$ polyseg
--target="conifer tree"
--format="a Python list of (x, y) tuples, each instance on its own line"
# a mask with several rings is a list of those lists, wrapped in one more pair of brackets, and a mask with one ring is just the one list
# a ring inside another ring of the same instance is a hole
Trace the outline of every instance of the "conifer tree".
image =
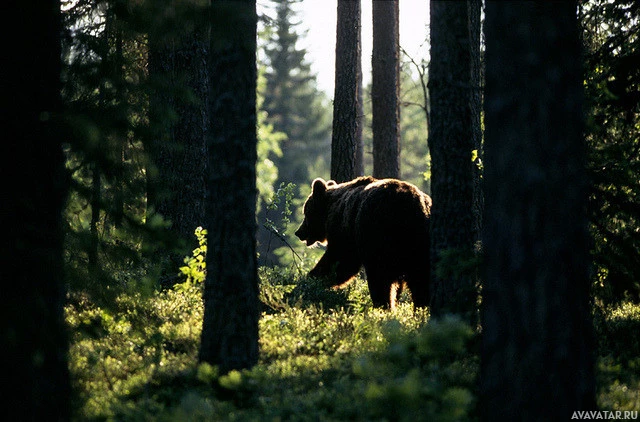
[(400, 119), (399, 96), (400, 83), (399, 60), (399, 1), (373, 1), (373, 42), (372, 65), (372, 87), (371, 91), (372, 113), (373, 155), (373, 176), (377, 178), (383, 178), (387, 177), (400, 178)]
[(307, 185), (317, 174), (309, 174), (314, 165), (328, 169), (330, 114), (325, 96), (317, 89), (315, 75), (312, 74), (310, 64), (306, 58), (306, 50), (299, 45), (304, 32), (300, 28), (301, 23), (297, 19), (296, 7), (300, 0), (273, 1), (276, 15), (266, 21), (268, 39), (264, 47), (266, 70), (266, 88), (263, 108), (268, 114), (266, 123), (273, 125), (274, 131), (286, 134), (287, 138), (281, 143), (282, 155), (272, 157), (279, 171), (278, 183), (283, 182)]
[(208, 129), (209, 115), (207, 108), (208, 80), (207, 63), (208, 41), (203, 8), (191, 3), (166, 2), (156, 5), (154, 15), (166, 17), (149, 28), (149, 77), (153, 87), (150, 99), (150, 124), (152, 128), (152, 137), (146, 145), (150, 158), (148, 201), (148, 209), (159, 214), (170, 223), (170, 233), (174, 242), (187, 243), (188, 248), (163, 251), (161, 259), (170, 258), (167, 267), (168, 277), (178, 273), (178, 268), (182, 263), (182, 258), (196, 246), (193, 234), (196, 227), (203, 225), (205, 192), (204, 180), (207, 154), (205, 137)]
[(123, 288), (139, 282), (143, 277), (124, 281), (123, 275), (130, 275), (143, 269), (140, 244), (154, 245), (144, 241), (154, 230), (145, 230), (152, 225), (145, 223), (146, 193), (145, 161), (143, 143), (148, 127), (146, 123), (148, 91), (145, 81), (146, 63), (146, 42), (142, 33), (145, 11), (136, 7), (122, 7), (121, 1), (85, 0), (73, 3), (62, 11), (63, 27), (67, 35), (63, 37), (62, 97), (68, 121), (72, 130), (65, 132), (67, 166), (70, 170), (72, 179), (70, 195), (66, 210), (65, 246), (68, 284), (72, 290), (81, 289), (95, 298), (108, 301)]
[(219, 366), (222, 372), (252, 367), (258, 361), (258, 327), (259, 313), (255, 210), (256, 206), (256, 160), (257, 156), (256, 111), (256, 31), (257, 21), (255, 0), (213, 0), (211, 4), (210, 79), (210, 94), (211, 126), (207, 139), (208, 150), (207, 193), (205, 224), (208, 231), (207, 272), (203, 296), (204, 312), (199, 360)]
[(331, 178), (338, 182), (344, 182), (355, 178), (357, 174), (358, 161), (357, 154), (362, 152), (357, 146), (361, 143), (357, 136), (362, 136), (362, 132), (359, 127), (363, 122), (359, 115), (362, 109), (358, 104), (362, 97), (359, 93), (361, 86), (360, 82), (361, 66), (361, 5), (360, 0), (338, 0), (337, 13), (335, 84), (333, 124), (331, 147)]
[(472, 131), (471, 98), (471, 61), (467, 3), (462, 1), (431, 1), (431, 61), (429, 71), (429, 90), (431, 105), (429, 136), (429, 146), (431, 153), (432, 178), (431, 255), (432, 280), (431, 287), (431, 315), (440, 316), (450, 312), (460, 314), (472, 324), (475, 319), (476, 297), (474, 281), (470, 273), (456, 271), (453, 267), (473, 258), (474, 233), (473, 216), (473, 172), (471, 152), (474, 148)]
[(35, 421), (46, 420), (65, 421), (70, 419), (70, 405), (71, 387), (69, 379), (67, 329), (64, 321), (65, 285), (63, 275), (63, 249), (62, 215), (69, 182), (64, 166), (60, 88), (60, 38), (61, 31), (60, 2), (53, 0), (38, 2), (17, 2), (4, 5), (2, 26), (7, 29), (16, 18), (21, 22), (21, 34), (9, 43), (2, 71), (3, 85), (0, 101), (0, 118), (5, 132), (0, 153), (3, 198), (0, 202), (0, 226), (4, 235), (0, 250), (0, 278), (3, 282), (2, 307), (0, 314), (0, 340), (2, 344), (4, 389), (3, 393), (4, 413), (14, 419)]
[[(583, 81), (575, 2), (554, 3), (540, 2), (488, 2), (486, 10), (486, 82), (485, 183), (486, 197), (483, 239), (486, 261), (486, 273), (482, 293), (482, 332), (481, 403), (483, 420), (568, 420), (576, 410), (596, 409), (592, 332), (588, 272), (589, 263), (586, 212), (587, 185), (582, 101)], [(519, 28), (507, 37), (503, 35), (513, 28)]]
[(589, 215), (594, 242), (593, 253), (595, 271), (599, 278), (594, 284), (595, 292), (600, 298), (613, 301), (629, 298), (640, 303), (640, 244), (638, 210), (640, 206), (640, 185), (637, 178), (640, 173), (640, 93), (640, 73), (637, 62), (640, 45), (637, 35), (640, 31), (640, 8), (631, 6), (632, 2), (622, 1), (611, 2), (603, 0), (591, 1), (581, 0), (579, 10), (586, 63), (585, 90), (589, 123), (586, 127), (586, 139), (589, 147), (588, 166), (592, 184), (589, 199)]

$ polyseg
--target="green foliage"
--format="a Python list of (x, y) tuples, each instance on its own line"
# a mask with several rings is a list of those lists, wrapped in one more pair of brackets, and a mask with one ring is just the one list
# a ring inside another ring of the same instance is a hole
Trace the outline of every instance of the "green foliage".
[(263, 213), (258, 215), (264, 219), (262, 226), (266, 231), (266, 235), (260, 236), (263, 243), (261, 254), (268, 255), (272, 254), (276, 256), (280, 265), (295, 267), (299, 270), (308, 260), (306, 246), (295, 237), (294, 232), (299, 225), (300, 213), (296, 212), (300, 207), (301, 199), (296, 197), (297, 186), (292, 183), (281, 183), (271, 198), (266, 201), (267, 205)]
[(149, 14), (131, 13), (135, 8), (116, 1), (82, 0), (66, 3), (62, 10), (63, 25), (68, 36), (63, 37), (62, 97), (68, 129), (65, 133), (67, 168), (71, 182), (71, 190), (66, 209), (65, 256), (67, 282), (72, 292), (84, 292), (105, 305), (112, 304), (115, 297), (125, 291), (148, 290), (153, 279), (142, 277), (147, 271), (143, 254), (151, 255), (164, 239), (161, 235), (168, 223), (157, 218), (146, 222), (147, 158), (145, 143), (150, 132), (148, 125), (148, 100), (150, 87), (146, 78), (146, 28), (141, 27), (143, 22), (153, 20)]
[[(427, 323), (428, 312), (414, 311), (408, 300), (402, 301), (394, 313), (371, 308), (369, 303), (360, 303), (366, 291), (364, 280), (356, 279), (351, 287), (335, 293), (340, 299), (327, 294), (324, 287), (287, 270), (262, 268), (261, 273), (261, 300), (267, 302), (260, 323), (261, 362), (250, 371), (234, 371), (222, 376), (215, 367), (196, 362), (203, 310), (200, 288), (193, 284), (164, 291), (147, 298), (140, 295), (120, 295), (114, 309), (107, 310), (94, 304), (85, 296), (74, 296), (66, 310), (66, 318), (72, 332), (71, 371), (75, 392), (75, 419), (160, 420), (362, 420), (399, 418), (405, 421), (421, 412), (453, 420), (466, 420), (474, 406), (472, 384), (477, 375), (477, 365), (464, 350), (471, 331), (454, 320)], [(382, 402), (395, 403), (392, 407), (380, 406)]]
[(260, 66), (258, 76), (257, 99), (257, 117), (258, 125), (257, 136), (258, 140), (257, 149), (256, 177), (258, 193), (258, 197), (257, 214), (261, 211), (263, 202), (268, 202), (275, 194), (273, 186), (278, 178), (278, 169), (271, 157), (282, 157), (281, 143), (287, 139), (286, 133), (275, 131), (273, 124), (267, 123), (268, 114), (263, 108), (266, 85), (265, 71), (263, 66)]
[(354, 370), (366, 383), (365, 394), (368, 404), (368, 419), (457, 421), (471, 419), (475, 402), (474, 391), (478, 366), (478, 359), (466, 354), (466, 343), (473, 337), (473, 331), (464, 323), (458, 319), (451, 317), (438, 321), (431, 321), (416, 332), (406, 332), (397, 321), (391, 321), (383, 326), (383, 331), (389, 343), (382, 351), (369, 354), (357, 361)]
[[(259, 67), (263, 73), (263, 81), (260, 86), (259, 93), (263, 100), (259, 101), (259, 111), (264, 119), (264, 124), (280, 137), (277, 150), (270, 151), (262, 162), (277, 167), (277, 180), (270, 179), (272, 186), (286, 186), (291, 183), (300, 186), (307, 186), (314, 177), (327, 177), (329, 172), (330, 137), (331, 133), (331, 104), (325, 94), (318, 90), (315, 77), (311, 72), (310, 64), (306, 58), (306, 51), (299, 45), (304, 32), (296, 18), (299, 0), (267, 1), (262, 8), (266, 13), (260, 19), (258, 43), (259, 51)], [(297, 253), (302, 260), (302, 245), (293, 235), (294, 229), (290, 223), (287, 231), (282, 228), (289, 223), (281, 222), (282, 215), (259, 207), (258, 251), (262, 265), (294, 265)], [(305, 196), (304, 192), (300, 192), (300, 196), (295, 197), (294, 204), (297, 208)], [(273, 192), (273, 188), (263, 199), (267, 201)], [(279, 228), (279, 234), (273, 233), (274, 226)], [(299, 222), (296, 214), (291, 221)], [(268, 219), (271, 223), (262, 224)]]
[[(430, 164), (431, 160), (427, 140), (428, 134), (424, 95), (419, 74), (412, 73), (408, 63), (403, 63), (402, 68), (400, 85), (401, 107), (401, 120), (400, 124), (402, 145), (400, 157), (400, 167), (402, 179), (414, 184), (426, 193), (430, 193)], [(371, 125), (372, 113), (370, 101), (364, 101), (363, 133), (365, 174), (372, 174), (373, 160), (371, 152), (373, 148)], [(370, 98), (370, 86), (366, 86), (364, 94), (364, 98)]]
[(640, 185), (637, 178), (640, 173), (640, 98), (637, 94), (640, 88), (640, 69), (637, 65), (637, 55), (640, 47), (638, 35), (640, 31), (640, 10), (634, 1), (585, 0), (580, 2), (578, 11), (582, 28), (585, 57), (585, 94), (587, 109), (586, 138), (589, 150), (588, 163), (591, 186), (589, 205), (590, 222), (594, 243), (592, 252), (598, 277), (594, 282), (595, 292), (601, 299), (614, 302), (629, 298), (640, 302), (640, 282), (637, 277), (640, 272), (640, 238), (639, 234)]
[(186, 265), (180, 268), (181, 273), (186, 276), (186, 281), (181, 286), (181, 288), (189, 288), (193, 285), (201, 285), (204, 283), (206, 275), (207, 232), (208, 231), (200, 227), (196, 228), (194, 233), (197, 239), (199, 246), (193, 250), (191, 257), (185, 257), (184, 262)]
[(265, 71), (266, 82), (263, 108), (267, 113), (267, 123), (272, 124), (275, 130), (286, 134), (287, 138), (281, 144), (283, 155), (273, 159), (279, 170), (279, 182), (301, 184), (310, 183), (315, 176), (309, 171), (321, 161), (328, 173), (328, 165), (331, 124), (331, 110), (329, 102), (323, 92), (318, 90), (315, 77), (311, 72), (310, 64), (306, 58), (306, 52), (299, 44), (303, 33), (296, 18), (297, 13), (296, 0), (271, 1), (266, 5), (267, 15), (263, 17), (263, 29), (258, 40)]
[[(62, 14), (66, 35), (63, 39), (64, 60), (62, 93), (68, 130), (63, 135), (65, 139), (66, 166), (71, 180), (71, 189), (66, 211), (65, 255), (67, 280), (70, 291), (89, 294), (102, 305), (110, 306), (118, 295), (126, 291), (149, 291), (157, 282), (156, 272), (164, 270), (156, 258), (159, 250), (175, 252), (178, 257), (184, 249), (169, 232), (170, 223), (148, 206), (153, 195), (147, 190), (158, 169), (151, 163), (149, 151), (154, 141), (166, 135), (166, 129), (178, 119), (180, 104), (192, 105), (198, 102), (197, 95), (187, 86), (185, 75), (176, 75), (172, 78), (159, 74), (149, 74), (149, 44), (151, 37), (172, 42), (208, 14), (201, 9), (209, 2), (193, 1), (176, 3), (148, 2), (127, 3), (119, 1), (80, 0), (65, 3)], [(263, 107), (266, 85), (265, 66), (260, 66), (257, 96), (258, 139), (256, 167), (259, 211), (264, 199), (272, 197), (278, 173), (274, 160), (282, 155), (280, 145), (286, 138), (286, 134), (276, 131)], [(150, 107), (150, 102), (156, 92), (162, 92), (174, 100)], [(188, 277), (198, 276), (198, 269), (187, 265), (192, 270)], [(155, 196), (167, 196), (173, 192), (155, 192)], [(172, 274), (178, 270), (173, 262), (168, 270)], [(180, 146), (172, 145), (167, 150), (179, 150)]]
[(640, 306), (629, 301), (615, 306), (600, 307), (596, 308), (595, 317), (595, 330), (599, 354), (596, 371), (598, 390), (597, 395), (598, 405), (603, 409), (612, 409), (624, 411), (640, 411)]
[[(358, 277), (347, 288), (336, 291), (327, 290), (320, 282), (286, 268), (260, 268), (260, 296), (264, 309), (260, 321), (260, 361), (253, 369), (221, 375), (215, 366), (199, 364), (197, 359), (203, 313), (201, 290), (196, 284), (187, 284), (151, 295), (121, 294), (110, 309), (97, 306), (85, 295), (73, 294), (65, 312), (71, 335), (70, 366), (74, 390), (74, 418), (80, 420), (94, 419), (129, 420), (310, 420), (319, 421), (356, 420), (418, 420), (459, 421), (476, 419), (479, 360), (476, 349), (478, 334), (454, 316), (430, 321), (427, 310), (414, 310), (409, 300), (402, 298), (395, 312), (371, 308), (365, 281)], [(597, 307), (595, 326), (598, 342), (598, 406), (607, 410), (640, 410), (640, 306), (626, 302), (618, 307)]]
[[(149, 389), (161, 380), (179, 378), (181, 373), (193, 366), (199, 345), (203, 309), (199, 289), (193, 288), (179, 291), (169, 290), (147, 297), (137, 294), (119, 296), (112, 309), (101, 308), (90, 301), (87, 296), (74, 295), (66, 310), (66, 321), (72, 333), (70, 352), (70, 369), (75, 395), (75, 411), (77, 419), (113, 418), (116, 414), (133, 411), (138, 404), (143, 407), (150, 406), (157, 411), (163, 407), (162, 397), (149, 397)], [(163, 386), (163, 394), (169, 396), (176, 385), (168, 384)]]
[(267, 204), (267, 209), (270, 211), (278, 211), (279, 223), (274, 222), (270, 218), (266, 218), (265, 226), (270, 230), (280, 236), (287, 230), (291, 221), (293, 201), (295, 195), (296, 185), (292, 183), (281, 183), (271, 200)]

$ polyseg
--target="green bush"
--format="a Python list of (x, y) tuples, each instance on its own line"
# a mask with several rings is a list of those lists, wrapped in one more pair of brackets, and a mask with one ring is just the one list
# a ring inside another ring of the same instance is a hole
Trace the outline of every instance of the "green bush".
[(598, 357), (596, 369), (598, 390), (597, 398), (598, 404), (602, 409), (627, 411), (629, 410), (640, 411), (640, 305), (629, 302), (625, 302), (615, 306), (596, 307), (595, 318), (595, 331), (598, 348)]
[[(215, 367), (197, 362), (203, 312), (201, 288), (193, 282), (151, 295), (122, 294), (110, 309), (99, 308), (85, 296), (74, 295), (66, 309), (66, 317), (72, 334), (70, 367), (75, 394), (75, 419), (150, 420), (186, 421), (209, 420), (253, 421), (258, 420), (332, 421), (343, 420), (418, 420), (457, 421), (475, 419), (479, 358), (468, 342), (476, 342), (478, 334), (457, 319), (429, 320), (428, 310), (414, 310), (410, 301), (404, 298), (393, 313), (371, 307), (365, 282), (360, 277), (344, 290), (329, 291), (316, 281), (300, 275), (297, 270), (262, 268), (260, 292), (264, 308), (260, 321), (260, 361), (252, 370), (220, 375)], [(640, 322), (640, 306), (625, 304), (619, 307), (602, 309), (595, 325), (599, 341), (597, 374), (599, 407), (609, 410), (640, 410), (640, 368), (638, 330)]]
[[(265, 308), (260, 321), (261, 362), (250, 371), (234, 372), (220, 376), (215, 367), (198, 364), (197, 359), (203, 310), (200, 285), (194, 280), (150, 296), (122, 294), (110, 310), (102, 309), (84, 297), (74, 297), (66, 310), (67, 321), (73, 334), (70, 365), (75, 393), (75, 419), (161, 420), (332, 420), (407, 419), (420, 412), (465, 420), (474, 404), (471, 386), (477, 372), (475, 365), (463, 352), (469, 333), (457, 322), (428, 323), (428, 311), (414, 310), (409, 300), (402, 301), (394, 313), (371, 308), (365, 281), (358, 278), (347, 288), (335, 291), (328, 290), (315, 280), (300, 276), (296, 270), (261, 269), (261, 298)], [(200, 263), (197, 259), (186, 261), (188, 268)]]

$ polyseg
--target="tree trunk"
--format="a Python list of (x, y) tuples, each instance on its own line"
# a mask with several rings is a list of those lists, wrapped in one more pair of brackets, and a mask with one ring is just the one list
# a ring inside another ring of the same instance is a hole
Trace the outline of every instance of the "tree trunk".
[[(185, 14), (177, 16), (175, 25), (170, 25), (172, 21), (167, 21), (150, 33), (149, 71), (151, 80), (155, 88), (151, 97), (151, 124), (157, 129), (149, 150), (154, 168), (151, 172), (151, 183), (148, 202), (150, 207), (171, 223), (171, 232), (173, 240), (187, 243), (189, 247), (162, 252), (170, 259), (169, 271), (177, 272), (183, 257), (197, 245), (194, 235), (195, 228), (204, 225), (206, 153), (206, 138), (209, 122), (207, 107), (208, 84), (207, 69), (208, 34), (203, 23), (196, 16), (197, 10), (172, 4), (172, 9)], [(172, 16), (162, 12), (161, 16)]]
[(569, 420), (573, 411), (594, 409), (594, 374), (592, 350), (593, 337), (590, 319), (588, 265), (589, 261), (585, 211), (586, 201), (585, 149), (583, 133), (581, 60), (575, 2), (488, 2), (486, 9), (486, 52), (485, 213), (483, 243), (486, 256), (486, 277), (483, 289), (483, 332), (481, 400), (484, 420)]
[(484, 206), (484, 200), (482, 184), (483, 136), (481, 122), (481, 117), (483, 108), (482, 89), (482, 84), (483, 72), (480, 47), (481, 43), (481, 22), (482, 0), (467, 0), (468, 7), (469, 21), (470, 56), (471, 62), (471, 94), (470, 98), (471, 118), (471, 130), (473, 141), (473, 148), (476, 152), (476, 155), (473, 166), (473, 182), (474, 186), (473, 195), (474, 237), (474, 241), (479, 242), (482, 228), (482, 217)]
[(471, 73), (467, 1), (431, 1), (431, 61), (429, 70), (430, 118), (429, 145), (431, 153), (433, 207), (431, 217), (431, 257), (432, 263), (431, 312), (435, 317), (448, 313), (461, 314), (469, 323), (475, 323), (476, 293), (472, 271), (461, 271), (461, 266), (473, 259), (474, 236), (473, 225), (473, 170), (471, 156), (473, 145), (471, 102)]
[(374, 0), (372, 4), (373, 24), (372, 81), (372, 122), (373, 144), (373, 176), (377, 178), (400, 178), (400, 163), (399, 159), (400, 147), (399, 70), (399, 0), (387, 1)]
[(338, 0), (337, 13), (337, 18), (335, 82), (333, 126), (331, 153), (331, 178), (339, 183), (350, 180), (356, 177), (356, 157), (359, 140), (357, 139), (359, 118), (358, 113), (358, 87), (358, 75), (361, 70), (361, 13), (360, 0)]
[(204, 294), (204, 316), (199, 360), (219, 366), (222, 372), (254, 366), (258, 359), (258, 322), (259, 316), (257, 263), (255, 237), (256, 231), (256, 177), (255, 168), (257, 152), (256, 115), (256, 30), (257, 20), (255, 0), (233, 1), (214, 0), (211, 4), (212, 33), (210, 54), (211, 108), (211, 128), (208, 138), (209, 164), (207, 181), (206, 224), (208, 231), (207, 273)]
[(68, 189), (68, 176), (65, 171), (61, 136), (60, 95), (61, 45), (60, 2), (51, 0), (42, 2), (17, 2), (5, 5), (3, 28), (12, 28), (11, 22), (22, 22), (19, 36), (15, 36), (8, 45), (2, 71), (3, 89), (0, 113), (4, 135), (1, 147), (3, 198), (0, 202), (0, 225), (3, 235), (0, 251), (0, 279), (2, 283), (2, 311), (0, 315), (0, 339), (5, 370), (3, 400), (6, 404), (5, 415), (9, 412), (22, 420), (42, 420), (61, 421), (70, 419), (70, 383), (67, 363), (68, 345), (64, 320), (65, 286), (63, 276), (63, 252), (62, 213)]
[(365, 172), (364, 151), (364, 144), (363, 131), (365, 118), (364, 117), (363, 86), (363, 75), (361, 61), (361, 53), (358, 62), (358, 85), (357, 114), (358, 118), (357, 122), (356, 141), (355, 166), (355, 173), (354, 177), (364, 176)]

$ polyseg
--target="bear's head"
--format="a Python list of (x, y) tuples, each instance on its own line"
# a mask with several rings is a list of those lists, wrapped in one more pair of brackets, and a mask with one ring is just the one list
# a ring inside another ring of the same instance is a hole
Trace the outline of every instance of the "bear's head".
[(313, 181), (312, 186), (312, 192), (307, 199), (303, 207), (304, 219), (301, 225), (295, 234), (301, 241), (306, 241), (307, 246), (310, 246), (317, 242), (325, 242), (327, 239), (327, 231), (326, 226), (329, 204), (327, 192), (327, 187), (335, 185), (334, 181), (325, 182), (323, 179), (319, 178)]

